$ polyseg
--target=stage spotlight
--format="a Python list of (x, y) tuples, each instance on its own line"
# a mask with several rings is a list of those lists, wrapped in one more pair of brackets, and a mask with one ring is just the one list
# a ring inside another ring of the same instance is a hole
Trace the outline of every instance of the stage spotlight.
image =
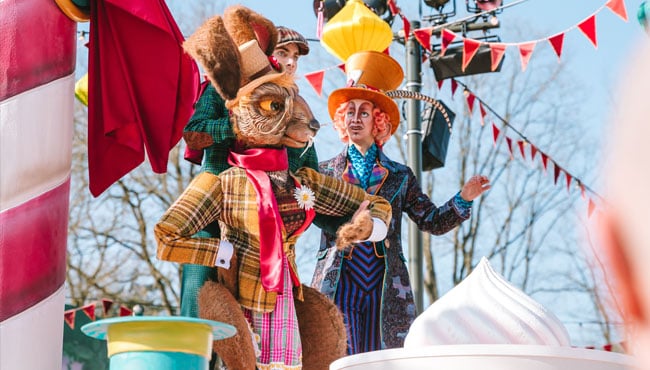
[[(430, 57), (430, 65), (434, 72), (435, 77), (437, 81), (443, 80), (448, 78), (492, 72), (499, 72), (503, 62), (504, 56), (494, 71), (491, 70), (491, 52), (488, 44), (482, 44), (473, 58), (464, 71), (462, 69), (462, 62), (463, 48), (462, 43), (453, 43), (447, 48), (444, 56), (440, 56), (440, 50), (434, 50)], [(493, 37), (491, 42), (498, 40), (498, 37)]]
[(490, 11), (495, 9), (501, 6), (502, 2), (502, 0), (475, 0), (477, 7), (483, 11)]
[(422, 170), (427, 171), (442, 167), (444, 167), (451, 132), (451, 128), (456, 114), (448, 108), (442, 101), (438, 101), (444, 109), (444, 112), (435, 108), (432, 104), (427, 103), (422, 113), (422, 128), (423, 132), (422, 147)]
[[(313, 6), (314, 14), (317, 15), (322, 2), (324, 10), (323, 8), (324, 21), (331, 19), (335, 15), (344, 7), (347, 1), (345, 0), (313, 0)], [(376, 14), (381, 17), (388, 9), (387, 0), (365, 0), (362, 2)], [(389, 14), (384, 20), (390, 23), (389, 18), (391, 22), (393, 17)]]
[(472, 12), (477, 13), (489, 11), (495, 11), (496, 13), (500, 13), (500, 10), (494, 10), (503, 5), (503, 0), (466, 0), (466, 7), (468, 12)]
[(439, 10), (445, 6), (449, 1), (450, 0), (424, 0), (424, 3), (428, 6)]

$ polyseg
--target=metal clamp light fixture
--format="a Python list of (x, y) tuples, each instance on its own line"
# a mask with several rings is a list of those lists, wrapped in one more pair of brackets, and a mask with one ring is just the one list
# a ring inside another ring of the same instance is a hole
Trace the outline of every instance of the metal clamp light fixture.
[[(504, 57), (493, 71), (492, 69), (491, 52), (489, 45), (485, 44), (480, 45), (476, 53), (464, 71), (462, 69), (462, 64), (463, 46), (461, 42), (457, 42), (451, 44), (446, 50), (443, 56), (440, 55), (440, 45), (435, 45), (432, 53), (430, 56), (430, 65), (434, 72), (436, 80), (440, 81), (448, 78), (500, 71)], [(489, 37), (478, 38), (477, 40), (488, 42), (500, 42), (499, 36), (487, 36)]]
[[(503, 0), (466, 0), (466, 7), (468, 12), (472, 12), (477, 13), (488, 11), (492, 11), (502, 6)], [(500, 11), (495, 11), (498, 12)]]
[[(424, 0), (424, 3), (428, 6), (438, 11), (438, 13), (426, 16), (423, 16), (423, 21), (432, 23), (437, 25), (445, 23), (447, 19), (456, 15), (456, 4), (455, 0)], [(451, 8), (445, 11), (446, 5), (451, 2)]]
[[(345, 5), (347, 0), (313, 0), (313, 9), (315, 14), (317, 15), (322, 2), (325, 10), (323, 10), (324, 22), (335, 16)], [(365, 5), (376, 14), (389, 24), (392, 24), (394, 16), (388, 10), (387, 0), (364, 0)]]

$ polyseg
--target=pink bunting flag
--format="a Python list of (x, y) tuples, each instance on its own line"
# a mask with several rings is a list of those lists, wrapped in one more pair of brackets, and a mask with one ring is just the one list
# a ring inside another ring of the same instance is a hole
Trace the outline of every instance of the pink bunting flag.
[(542, 152), (540, 152), (542, 160), (543, 168), (546, 173), (547, 167), (548, 158), (546, 154)]
[(446, 50), (449, 45), (456, 37), (455, 33), (445, 28), (441, 31), (441, 56), (445, 55)]
[(521, 155), (524, 160), (526, 159), (525, 150), (525, 141), (521, 140), (517, 142)]
[(413, 30), (413, 34), (416, 39), (426, 50), (431, 51), (431, 45), (430, 40), (432, 28), (428, 28), (426, 29), (419, 29)]
[(564, 33), (562, 33), (551, 37), (548, 39), (553, 49), (558, 57), (558, 62), (560, 59), (563, 45)]
[(74, 329), (76, 310), (69, 310), (64, 312), (64, 320), (66, 323), (70, 328), (70, 329), (74, 330)]
[(627, 10), (626, 12), (625, 4), (623, 0), (609, 0), (606, 4), (607, 7), (626, 22), (628, 21)]
[(321, 70), (321, 71), (312, 72), (304, 75), (307, 80), (316, 92), (320, 98), (322, 95), (322, 89), (325, 70)]
[(106, 315), (109, 311), (113, 303), (113, 301), (108, 299), (102, 299), (101, 302), (102, 302), (103, 310), (103, 314)]
[(592, 199), (589, 199), (588, 204), (588, 218), (589, 216), (590, 218), (593, 213), (595, 208), (595, 204)]
[(565, 171), (565, 175), (566, 181), (567, 191), (570, 192), (571, 183), (572, 181), (572, 177), (569, 173)]
[(133, 314), (132, 310), (124, 306), (120, 306), (119, 315), (121, 317), (125, 316), (129, 316)]
[(490, 48), (491, 60), (491, 71), (495, 71), (496, 70), (504, 55), (507, 46), (506, 44), (498, 43), (489, 43)]
[(519, 49), (521, 61), (522, 71), (525, 71), (534, 49), (536, 45), (536, 44), (535, 40), (534, 42), (530, 42), (521, 44), (519, 44)]
[(561, 171), (562, 169), (554, 162), (553, 161), (554, 169), (554, 184), (556, 185)]
[(458, 86), (458, 82), (454, 79), (452, 79), (451, 82), (451, 91), (452, 99), (454, 96)]
[(478, 51), (481, 44), (480, 42), (473, 39), (464, 38), (463, 41), (462, 69), (464, 71)]
[(577, 26), (582, 32), (591, 42), (596, 49), (597, 47), (596, 28), (595, 13)]
[[(409, 38), (411, 25), (407, 18), (403, 16), (401, 16), (401, 18), (403, 22), (403, 23), (405, 38), (405, 39)], [(401, 13), (399, 14), (401, 15)]]
[(484, 126), (484, 121), (486, 114), (487, 114), (485, 109), (482, 103), (482, 102), (479, 101), (479, 107), (481, 123), (481, 126)]
[(585, 192), (585, 188), (584, 184), (582, 184), (579, 180), (578, 184), (580, 189), (581, 195), (581, 196), (584, 200), (586, 197)]
[(500, 131), (494, 123), (495, 122), (492, 122), (493, 136), (494, 146), (496, 147), (497, 140), (500, 133)]
[(509, 149), (510, 158), (511, 160), (514, 159), (513, 151), (512, 146), (512, 140), (510, 137), (506, 136), (505, 139), (507, 143), (508, 151)]
[(534, 161), (536, 155), (538, 150), (532, 143), (531, 145), (531, 161)]
[(95, 319), (95, 313), (96, 303), (92, 303), (82, 307), (81, 309), (90, 319), (94, 321)]
[(466, 101), (467, 103), (470, 116), (473, 114), (473, 109), (476, 96), (471, 92), (467, 91), (466, 97)]

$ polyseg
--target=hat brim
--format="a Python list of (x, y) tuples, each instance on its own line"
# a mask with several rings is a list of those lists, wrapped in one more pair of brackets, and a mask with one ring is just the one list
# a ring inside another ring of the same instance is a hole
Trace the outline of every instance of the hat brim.
[(364, 88), (349, 87), (335, 90), (329, 95), (328, 102), (328, 110), (331, 118), (333, 119), (336, 112), (340, 105), (353, 99), (358, 99), (367, 100), (373, 102), (379, 109), (387, 114), (390, 120), (391, 126), (391, 136), (395, 133), (399, 125), (401, 116), (396, 102), (382, 93)]
[(287, 45), (291, 44), (295, 44), (296, 45), (298, 49), (299, 55), (303, 56), (309, 54), (310, 50), (310, 49), (307, 43), (300, 41), (294, 40), (290, 40), (292, 41), (288, 41), (276, 44), (276, 48)]
[(70, 0), (55, 0), (55, 2), (63, 13), (69, 18), (76, 22), (82, 23), (90, 20), (90, 10), (78, 6)]

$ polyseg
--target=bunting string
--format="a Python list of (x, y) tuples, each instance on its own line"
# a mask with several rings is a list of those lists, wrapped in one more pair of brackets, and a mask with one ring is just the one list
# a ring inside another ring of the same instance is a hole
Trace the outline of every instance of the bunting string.
[[(521, 60), (522, 70), (524, 72), (537, 44), (548, 41), (556, 55), (560, 58), (562, 51), (564, 35), (577, 28), (597, 49), (596, 17), (603, 9), (607, 8), (626, 22), (628, 18), (624, 0), (609, 0), (590, 15), (578, 23), (560, 32), (544, 38), (520, 42), (491, 42), (458, 36), (452, 31), (446, 28), (463, 20), (456, 21), (443, 25), (421, 28), (413, 30), (414, 36), (426, 51), (432, 52), (430, 38), (433, 33), (441, 32), (441, 55), (444, 55), (447, 46), (454, 40), (458, 38), (462, 39), (463, 47), (463, 71), (470, 62), (479, 46), (486, 45), (490, 47), (492, 58), (492, 71), (496, 68), (507, 47), (518, 47)], [(477, 16), (472, 14), (471, 18)], [(516, 3), (507, 5), (515, 5)]]
[[(459, 85), (464, 89), (465, 101), (471, 116), (475, 103), (479, 105), (479, 109), (481, 117), (481, 125), (484, 125), (486, 115), (489, 112), (505, 126), (511, 131), (517, 134), (520, 140), (514, 140), (510, 137), (506, 135), (492, 122), (493, 142), (496, 147), (499, 136), (503, 136), (511, 159), (514, 159), (514, 151), (518, 148), (522, 159), (527, 160), (525, 147), (530, 145), (530, 160), (534, 161), (538, 153), (541, 159), (542, 165), (545, 172), (549, 169), (549, 164), (553, 164), (553, 180), (555, 185), (557, 185), (560, 175), (564, 174), (567, 192), (570, 192), (573, 181), (580, 190), (582, 196), (588, 203), (587, 213), (590, 218), (596, 207), (595, 199), (600, 203), (605, 203), (604, 198), (600, 195), (591, 187), (585, 184), (583, 180), (566, 170), (566, 167), (560, 166), (557, 161), (544, 151), (543, 151), (514, 126), (480, 98), (464, 83), (452, 78), (452, 98), (454, 95), (455, 86)], [(512, 147), (514, 143), (517, 147)]]
[[(80, 311), (87, 315), (91, 321), (96, 321), (96, 310), (99, 305), (101, 305), (103, 316), (107, 317), (110, 310), (114, 303), (111, 299), (102, 299), (101, 300), (95, 301), (80, 307), (64, 311), (64, 321), (73, 331), (74, 329), (76, 313)], [(125, 316), (130, 316), (133, 314), (133, 310), (124, 305), (119, 306), (118, 314), (120, 317)]]

